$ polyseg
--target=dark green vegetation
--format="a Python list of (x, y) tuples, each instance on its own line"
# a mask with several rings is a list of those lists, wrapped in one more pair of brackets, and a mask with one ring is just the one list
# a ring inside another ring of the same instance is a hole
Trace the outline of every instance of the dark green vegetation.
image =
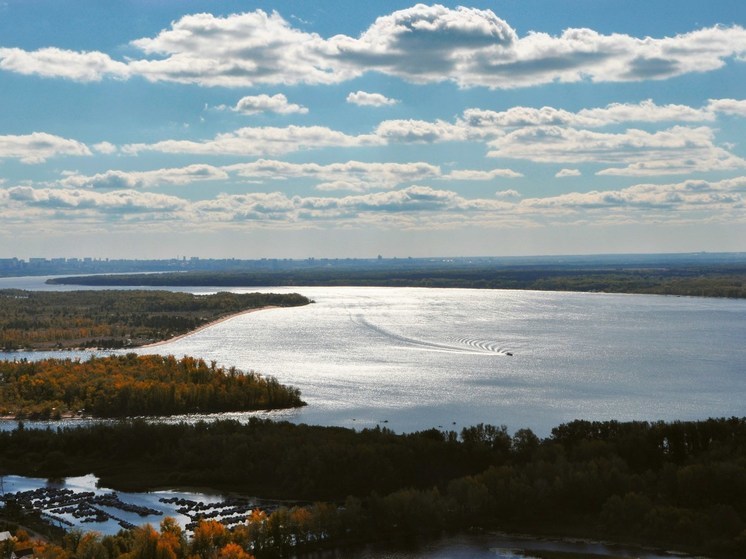
[(522, 289), (556, 291), (601, 291), (606, 292), (742, 298), (746, 297), (746, 263), (708, 265), (674, 264), (665, 266), (621, 267), (617, 265), (561, 265), (515, 266), (457, 265), (452, 263), (439, 265), (431, 263), (427, 266), (407, 265), (358, 268), (332, 268), (314, 267), (285, 270), (217, 271), (152, 274), (147, 275), (137, 274), (109, 275), (51, 279), (48, 283), (99, 286), (147, 285), (152, 286), (216, 286), (220, 287), (281, 286), (344, 286), (452, 287), (496, 289)]
[(387, 539), (407, 535), (430, 535), (468, 528), (496, 528), (525, 532), (607, 538), (622, 542), (664, 546), (724, 557), (743, 557), (746, 552), (746, 418), (669, 423), (576, 421), (556, 427), (545, 440), (522, 428), (511, 437), (504, 428), (480, 424), (457, 433), (432, 430), (400, 436), (382, 428), (362, 431), (252, 420), (246, 425), (230, 422), (169, 425), (133, 422), (62, 429), (58, 431), (21, 429), (0, 433), (0, 457), (7, 473), (38, 476), (63, 476), (94, 472), (106, 486), (125, 489), (171, 486), (211, 487), (267, 497), (322, 500), (331, 504), (279, 509), (251, 527), (245, 547), (260, 557), (287, 555), (292, 541), (316, 545)]
[(23, 349), (51, 349), (89, 347), (111, 348), (132, 347), (166, 339), (188, 332), (215, 320), (238, 312), (270, 306), (296, 306), (310, 303), (309, 299), (297, 294), (269, 294), (257, 293), (239, 294), (222, 292), (210, 295), (198, 295), (165, 291), (129, 290), (97, 290), (62, 292), (47, 292), (12, 290), (0, 290), (0, 349), (8, 350)]
[(202, 412), (207, 413), (297, 407), (303, 405), (299, 391), (282, 385), (272, 377), (263, 377), (253, 372), (244, 373), (233, 368), (227, 369), (217, 367), (214, 361), (208, 366), (203, 360), (186, 357), (178, 360), (171, 356), (149, 355), (141, 356), (131, 353), (123, 356), (93, 357), (86, 361), (67, 359), (48, 359), (37, 361), (0, 361), (0, 414), (17, 418), (48, 419), (81, 413), (100, 418), (125, 417), (141, 415), (167, 415)]

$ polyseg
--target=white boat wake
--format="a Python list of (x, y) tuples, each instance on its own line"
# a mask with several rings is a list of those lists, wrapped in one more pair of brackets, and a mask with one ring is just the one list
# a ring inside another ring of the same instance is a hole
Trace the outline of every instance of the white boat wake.
[(489, 341), (464, 337), (456, 338), (450, 338), (443, 342), (424, 340), (400, 334), (370, 322), (363, 315), (350, 316), (350, 320), (382, 336), (406, 346), (414, 348), (448, 352), (512, 356), (512, 352), (493, 341)]

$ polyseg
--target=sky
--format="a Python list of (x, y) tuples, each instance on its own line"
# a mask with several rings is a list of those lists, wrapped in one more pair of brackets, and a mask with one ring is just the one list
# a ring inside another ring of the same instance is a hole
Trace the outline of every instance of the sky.
[(0, 258), (61, 257), (158, 258), (188, 257), (245, 258), (489, 256), (570, 254), (746, 251), (746, 1), (733, 0), (504, 0), (427, 4), (409, 2), (161, 0), (5, 0), (0, 9)]

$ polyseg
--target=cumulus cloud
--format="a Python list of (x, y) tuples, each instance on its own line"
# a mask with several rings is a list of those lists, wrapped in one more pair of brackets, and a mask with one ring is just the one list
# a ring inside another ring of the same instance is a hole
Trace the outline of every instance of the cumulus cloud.
[(148, 55), (158, 55), (164, 58), (132, 61), (129, 69), (154, 80), (166, 80), (207, 85), (249, 86), (260, 84), (331, 83), (350, 79), (369, 71), (376, 71), (419, 83), (427, 83), (451, 80), (465, 87), (513, 88), (562, 81), (636, 81), (667, 78), (691, 72), (709, 71), (722, 67), (728, 58), (743, 56), (746, 31), (740, 26), (706, 28), (666, 38), (638, 38), (622, 34), (605, 35), (590, 29), (568, 29), (558, 36), (533, 32), (521, 38), (510, 25), (490, 10), (418, 5), (378, 18), (357, 38), (339, 34), (327, 39), (294, 28), (276, 12), (269, 14), (260, 10), (221, 18), (206, 14), (185, 16), (154, 37), (133, 41), (133, 45)]
[(92, 145), (93, 149), (99, 153), (106, 154), (112, 154), (117, 152), (117, 147), (113, 144), (109, 142), (103, 141), (105, 142), (100, 142), (96, 144)]
[(87, 190), (76, 190), (41, 188), (35, 188), (28, 186), (11, 187), (5, 192), (8, 203), (16, 207), (22, 206), (53, 211), (71, 211), (82, 212), (86, 215), (107, 214), (129, 214), (174, 212), (183, 209), (187, 206), (187, 202), (176, 197), (153, 193), (146, 193), (130, 190), (121, 190), (103, 193)]
[(295, 113), (304, 114), (309, 113), (307, 108), (297, 104), (289, 103), (285, 95), (281, 94), (276, 94), (272, 96), (263, 94), (255, 96), (246, 96), (239, 100), (233, 110), (244, 114), (251, 115), (266, 112), (271, 112), (281, 114), (291, 114)]
[(660, 39), (634, 37), (622, 34), (604, 35), (590, 29), (567, 29), (559, 37), (535, 31), (522, 38), (507, 53), (492, 49), (477, 53), (464, 68), (462, 76), (456, 80), (464, 86), (479, 85), (495, 88), (509, 88), (530, 86), (556, 82), (575, 82), (579, 81), (614, 82), (656, 80), (665, 79), (689, 73), (715, 70), (725, 65), (725, 60), (740, 55), (746, 51), (746, 29), (740, 26), (724, 27), (716, 26)]
[(294, 28), (276, 12), (268, 13), (261, 10), (221, 17), (205, 13), (184, 16), (154, 37), (137, 39), (131, 44), (146, 54), (160, 57), (132, 61), (129, 65), (132, 71), (152, 81), (170, 81), (211, 86), (242, 87), (263, 84), (319, 84), (339, 82), (354, 75), (333, 64), (328, 55), (330, 49), (326, 41), (314, 33), (308, 33)]
[(521, 194), (517, 191), (513, 189), (507, 189), (509, 190), (498, 191), (494, 194), (498, 198), (505, 199), (509, 199), (520, 198)]
[(734, 169), (746, 166), (746, 161), (715, 145), (713, 129), (706, 127), (688, 127), (678, 126), (652, 133), (636, 129), (628, 129), (624, 133), (612, 134), (552, 126), (519, 129), (490, 142), (489, 156), (527, 160), (544, 163), (582, 163), (621, 164), (625, 166), (601, 170), (598, 174), (635, 176), (677, 174), (699, 171)]
[(722, 99), (717, 100), (710, 100), (708, 104), (708, 109), (714, 112), (730, 115), (734, 115), (744, 117), (746, 117), (746, 100)]
[(739, 25), (710, 27), (662, 38), (640, 38), (618, 33), (604, 34), (587, 28), (569, 29), (557, 36), (535, 31), (522, 36), (490, 9), (417, 5), (377, 18), (358, 38), (340, 34), (327, 38), (298, 29), (276, 12), (256, 11), (220, 17), (205, 13), (186, 15), (153, 37), (143, 37), (130, 43), (145, 56), (121, 62), (99, 52), (71, 52), (52, 47), (31, 52), (13, 48), (0, 49), (0, 68), (9, 71), (90, 82), (109, 76), (124, 78), (137, 75), (152, 81), (167, 81), (208, 86), (241, 87), (283, 84), (331, 84), (353, 79), (367, 72), (377, 72), (417, 83), (454, 82), (462, 87), (515, 88), (559, 82), (613, 82), (659, 80), (691, 73), (717, 70), (733, 59), (740, 63), (746, 56), (746, 29)]
[(295, 222), (302, 221), (355, 220), (367, 217), (367, 221), (379, 219), (385, 220), (402, 215), (438, 213), (457, 214), (486, 212), (508, 208), (510, 204), (496, 200), (467, 200), (455, 192), (414, 185), (400, 190), (350, 195), (341, 197), (290, 197), (281, 193), (254, 193), (238, 195), (223, 195), (213, 200), (194, 204), (197, 211), (236, 221), (278, 221)]
[(181, 154), (255, 156), (276, 155), (298, 151), (329, 147), (353, 147), (367, 145), (382, 145), (382, 140), (372, 135), (353, 136), (321, 126), (290, 126), (286, 127), (248, 127), (239, 129), (233, 132), (218, 134), (214, 139), (201, 141), (183, 140), (167, 140), (149, 144), (128, 144), (122, 148), (125, 153), (132, 154), (143, 152), (155, 152)]
[(469, 139), (469, 130), (458, 124), (453, 124), (440, 120), (433, 122), (409, 119), (407, 120), (390, 120), (381, 122), (375, 132), (377, 136), (389, 142), (428, 143), (448, 141), (463, 141)]
[(336, 36), (330, 40), (336, 51), (334, 55), (337, 60), (358, 71), (374, 70), (420, 83), (453, 79), (466, 62), (477, 52), (487, 49), (509, 49), (518, 40), (514, 30), (491, 11), (460, 7), (454, 10), (439, 5), (429, 6), (419, 4), (414, 7), (394, 12), (390, 15), (379, 17), (359, 38)]
[(717, 117), (711, 108), (712, 102), (705, 108), (694, 108), (684, 105), (669, 104), (665, 105), (657, 105), (651, 100), (646, 100), (639, 103), (615, 103), (602, 107), (586, 109), (574, 112), (547, 106), (539, 108), (519, 106), (503, 111), (493, 111), (473, 108), (464, 111), (461, 121), (467, 126), (483, 129), (501, 129), (540, 126), (563, 126), (589, 128), (594, 128), (629, 122), (657, 123), (662, 122), (704, 122), (713, 120)]
[(314, 163), (304, 163), (300, 164), (273, 160), (260, 159), (254, 162), (223, 167), (228, 171), (235, 172), (240, 176), (250, 178), (286, 179), (297, 177), (308, 177), (322, 181), (316, 188), (320, 190), (346, 190), (359, 192), (368, 190), (392, 188), (400, 184), (439, 176), (441, 172), (440, 167), (422, 162), (402, 163), (386, 162), (382, 163), (353, 161), (323, 165)]
[(260, 184), (266, 181), (284, 181), (292, 179), (307, 179), (317, 182), (315, 190), (329, 191), (365, 192), (375, 190), (387, 190), (403, 185), (425, 180), (466, 181), (486, 181), (498, 178), (515, 178), (523, 175), (509, 169), (475, 170), (455, 170), (443, 175), (439, 166), (424, 162), (397, 163), (393, 162), (371, 162), (351, 161), (327, 164), (309, 163), (297, 163), (268, 159), (259, 159), (252, 162), (217, 167), (205, 164), (195, 164), (184, 167), (159, 169), (147, 171), (133, 171), (111, 170), (93, 175), (84, 175), (74, 172), (67, 172), (65, 177), (59, 181), (59, 185), (67, 188), (104, 190), (153, 188), (169, 185), (181, 185), (206, 181), (226, 181), (236, 177)]
[(555, 174), (555, 178), (577, 177), (582, 175), (581, 170), (576, 169), (563, 168)]
[[(740, 177), (717, 182), (689, 180), (680, 183), (662, 184), (639, 184), (621, 190), (581, 192), (573, 192), (550, 197), (525, 199), (520, 202), (520, 211), (542, 211), (601, 212), (612, 210), (653, 210), (662, 209), (680, 212), (695, 212), (707, 209), (712, 212), (743, 209), (744, 205), (743, 193), (746, 193), (746, 177)], [(675, 219), (676, 212), (672, 212), (669, 219)]]
[(321, 182), (315, 186), (316, 190), (323, 191), (336, 191), (359, 192), (364, 192), (370, 190), (374, 186), (370, 183), (352, 178), (350, 179), (343, 179)]
[(0, 69), (26, 75), (35, 75), (52, 78), (63, 78), (83, 82), (99, 81), (106, 77), (111, 77), (123, 79), (129, 77), (130, 71), (126, 63), (115, 61), (105, 54), (100, 52), (78, 52), (51, 47), (32, 51), (26, 51), (16, 48), (0, 48)]
[(732, 100), (710, 101), (707, 106), (700, 108), (674, 104), (658, 105), (650, 99), (637, 103), (615, 103), (602, 107), (583, 109), (577, 112), (546, 106), (539, 108), (518, 106), (502, 111), (497, 111), (475, 108), (467, 109), (452, 123), (441, 120), (427, 121), (409, 119), (382, 121), (374, 133), (389, 142), (432, 143), (439, 142), (495, 139), (517, 129), (550, 127), (569, 128), (597, 128), (633, 122), (650, 123), (679, 122), (683, 123), (710, 122), (716, 119), (718, 112), (738, 113), (744, 105)]
[(497, 178), (516, 178), (523, 177), (524, 175), (510, 169), (493, 169), (488, 171), (474, 170), (455, 170), (442, 177), (445, 180), (476, 181), (488, 181)]
[(398, 100), (389, 98), (379, 93), (370, 93), (358, 90), (360, 91), (349, 93), (346, 99), (347, 103), (354, 104), (360, 106), (370, 106), (377, 107), (394, 105), (398, 103)]
[(73, 188), (106, 189), (110, 190), (119, 189), (133, 189), (150, 188), (165, 185), (182, 185), (200, 181), (228, 179), (228, 174), (224, 171), (211, 165), (195, 164), (180, 168), (170, 168), (147, 171), (129, 171), (111, 170), (91, 176), (75, 174), (70, 175), (60, 181), (61, 185)]
[(674, 221), (686, 218), (728, 222), (735, 215), (742, 215), (745, 208), (746, 176), (719, 181), (691, 180), (668, 184), (640, 184), (617, 190), (566, 193), (555, 196), (524, 198), (515, 190), (497, 191), (493, 198), (467, 198), (453, 191), (415, 185), (397, 190), (356, 193), (338, 197), (325, 195), (311, 196), (293, 196), (280, 192), (255, 192), (240, 194), (219, 194), (210, 198), (194, 201), (156, 193), (125, 189), (109, 192), (84, 189), (61, 189), (20, 186), (0, 189), (0, 199), (6, 217), (77, 218), (91, 223), (115, 220), (159, 223), (209, 223), (222, 228), (234, 223), (254, 222), (261, 225), (282, 227), (315, 224), (366, 226), (440, 227), (457, 223), (497, 225), (501, 226), (556, 223), (581, 220), (585, 223), (609, 223), (622, 218), (629, 223), (644, 222), (654, 216), (657, 221)]
[(8, 158), (19, 159), (22, 163), (33, 164), (41, 163), (52, 157), (59, 156), (92, 156), (90, 149), (84, 144), (75, 140), (63, 138), (55, 135), (41, 132), (36, 132), (28, 135), (0, 135), (0, 159)]

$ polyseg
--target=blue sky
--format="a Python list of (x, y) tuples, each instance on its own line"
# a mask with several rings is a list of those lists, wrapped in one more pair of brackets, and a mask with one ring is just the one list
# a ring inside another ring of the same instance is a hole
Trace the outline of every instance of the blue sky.
[(0, 257), (296, 257), (514, 255), (643, 252), (746, 251), (746, 28), (746, 5), (742, 1), (530, 0), (428, 4), (388, 2), (66, 1), (9, 0), (0, 6)]

